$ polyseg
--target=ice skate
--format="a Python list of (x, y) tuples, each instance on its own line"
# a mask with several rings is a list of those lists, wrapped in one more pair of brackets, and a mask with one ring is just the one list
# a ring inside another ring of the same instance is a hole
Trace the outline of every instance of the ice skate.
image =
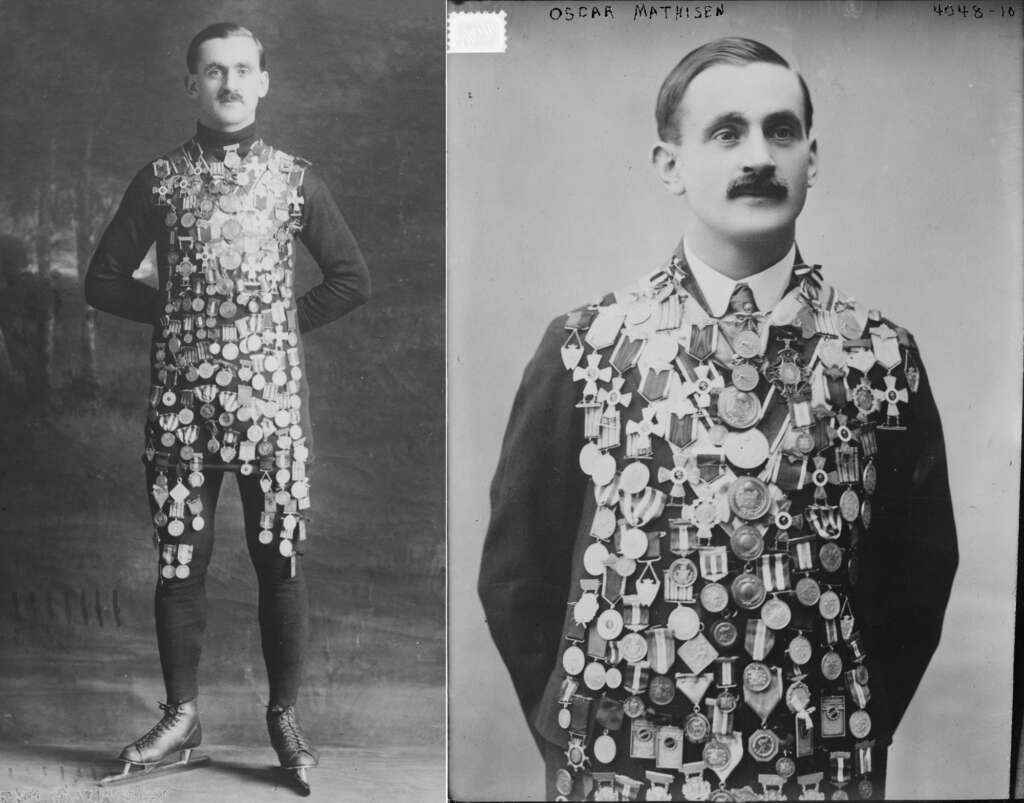
[[(202, 733), (196, 700), (173, 704), (159, 704), (164, 713), (160, 721), (143, 736), (123, 749), (119, 757), (124, 764), (122, 772), (103, 778), (98, 784), (107, 785), (130, 783), (173, 772), (187, 771), (203, 765), (210, 760), (207, 756), (192, 756), (193, 750), (201, 744)], [(168, 762), (164, 760), (178, 752), (178, 760)]]
[(308, 769), (318, 765), (318, 755), (304, 736), (296, 720), (294, 706), (282, 707), (268, 707), (266, 717), (271, 743), (278, 756), (281, 768), (289, 775), (302, 795), (309, 795), (311, 790), (307, 774)]

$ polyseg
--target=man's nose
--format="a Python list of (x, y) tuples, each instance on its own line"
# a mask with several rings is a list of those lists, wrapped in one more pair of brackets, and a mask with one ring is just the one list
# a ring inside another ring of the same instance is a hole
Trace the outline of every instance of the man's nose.
[(239, 77), (236, 71), (230, 69), (225, 71), (223, 85), (224, 89), (232, 90), (239, 84)]
[(751, 171), (758, 171), (775, 168), (775, 162), (769, 144), (763, 134), (759, 131), (754, 131), (748, 136), (743, 153), (744, 165), (744, 170)]

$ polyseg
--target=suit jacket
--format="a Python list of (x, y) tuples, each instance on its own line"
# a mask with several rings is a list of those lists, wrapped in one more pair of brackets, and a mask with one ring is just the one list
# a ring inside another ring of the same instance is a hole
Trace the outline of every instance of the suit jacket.
[[(577, 462), (585, 441), (583, 413), (577, 406), (581, 389), (561, 363), (560, 350), (567, 338), (566, 315), (550, 323), (527, 367), (513, 405), (491, 489), (491, 517), (484, 545), (478, 588), (492, 636), (505, 663), (534, 737), (565, 747), (566, 732), (557, 723), (561, 682), (565, 676), (559, 659), (572, 618), (571, 603), (578, 599), (583, 551), (591, 543), (590, 526), (595, 508), (594, 487)], [(877, 489), (873, 496), (873, 520), (858, 549), (859, 573), (849, 592), (870, 667), (872, 736), (880, 745), (889, 743), (936, 648), (958, 558), (941, 423), (920, 357), (920, 383), (900, 412), (905, 431), (877, 430)], [(628, 382), (623, 391), (634, 391), (633, 402), (623, 413), (623, 421), (639, 418), (637, 386)], [(688, 278), (682, 289), (705, 307), (699, 288)], [(913, 338), (903, 330), (901, 353), (917, 353)], [(682, 259), (681, 244), (675, 258)]]

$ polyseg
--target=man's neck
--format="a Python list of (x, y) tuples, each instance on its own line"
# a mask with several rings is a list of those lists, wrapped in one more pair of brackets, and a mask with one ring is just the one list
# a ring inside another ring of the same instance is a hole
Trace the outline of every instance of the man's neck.
[(744, 242), (727, 241), (710, 235), (704, 230), (689, 231), (684, 234), (684, 239), (693, 253), (714, 270), (734, 280), (741, 280), (757, 274), (780, 261), (792, 249), (795, 231), (791, 230), (779, 236)]

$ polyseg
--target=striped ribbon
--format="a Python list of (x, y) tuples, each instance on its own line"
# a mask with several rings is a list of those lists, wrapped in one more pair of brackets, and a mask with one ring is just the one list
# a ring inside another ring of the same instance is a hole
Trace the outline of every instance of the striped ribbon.
[(872, 770), (872, 749), (874, 745), (874, 741), (864, 741), (856, 743), (854, 755), (855, 770), (858, 775), (868, 775)]
[(648, 486), (640, 494), (623, 494), (620, 503), (620, 510), (623, 516), (632, 527), (642, 527), (660, 516), (663, 512), (668, 497), (664, 492)]
[(790, 586), (789, 555), (782, 553), (771, 553), (758, 559), (761, 578), (768, 592), (789, 590)]
[(755, 661), (762, 661), (771, 650), (775, 641), (775, 633), (760, 619), (751, 619), (747, 621), (744, 647)]
[(845, 672), (846, 687), (848, 691), (860, 710), (865, 708), (869, 702), (871, 698), (870, 690), (866, 684), (861, 684), (856, 680), (856, 670), (849, 670)]
[(576, 406), (583, 408), (584, 412), (584, 437), (589, 440), (593, 440), (599, 438), (601, 434), (602, 405), (595, 402), (589, 403), (583, 402)]
[(725, 546), (718, 547), (701, 547), (699, 554), (699, 558), (701, 575), (707, 580), (716, 581), (728, 575), (728, 552)]
[[(598, 448), (602, 450), (608, 450), (619, 446), (621, 442), (620, 431), (621, 433), (621, 416), (619, 411), (615, 409), (610, 410), (606, 409), (604, 413), (599, 413), (599, 430), (597, 442)], [(589, 407), (586, 413), (591, 414)]]
[(810, 571), (813, 567), (813, 555), (810, 539), (804, 539), (796, 542), (796, 556), (798, 569), (804, 571)]
[(830, 753), (831, 780), (834, 784), (839, 785), (848, 783), (850, 779), (850, 752), (846, 751), (836, 751)]
[(651, 668), (644, 662), (639, 664), (627, 665), (626, 670), (626, 678), (624, 679), (623, 688), (628, 692), (632, 694), (640, 694), (647, 690), (649, 683)]
[(675, 657), (675, 643), (671, 632), (665, 627), (657, 627), (647, 631), (648, 653), (648, 660), (653, 671), (658, 674), (666, 674), (671, 667)]

